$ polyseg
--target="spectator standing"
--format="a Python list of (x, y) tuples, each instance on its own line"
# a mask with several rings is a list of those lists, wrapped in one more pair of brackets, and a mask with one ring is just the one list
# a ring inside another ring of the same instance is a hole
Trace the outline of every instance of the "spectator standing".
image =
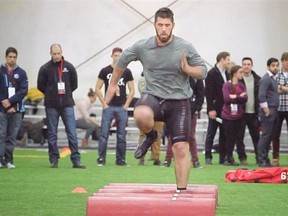
[(267, 62), (267, 67), (268, 71), (261, 79), (259, 85), (259, 97), (258, 95), (260, 105), (260, 109), (259, 113), (260, 117), (260, 121), (262, 129), (262, 133), (261, 133), (258, 145), (258, 162), (260, 167), (271, 167), (271, 162), (268, 155), (272, 139), (273, 131), (276, 125), (277, 117), (277, 110), (279, 105), (278, 84), (276, 78), (279, 68), (279, 61), (275, 58), (270, 58)]
[(95, 138), (99, 139), (99, 124), (96, 119), (96, 116), (91, 116), (91, 109), (97, 98), (96, 94), (91, 88), (88, 93), (87, 97), (77, 100), (76, 100), (74, 108), (76, 123), (76, 128), (85, 129), (86, 131), (84, 139), (82, 139), (82, 148), (87, 148), (89, 143), (89, 138), (93, 133), (95, 134)]
[(172, 142), (172, 149), (175, 161), (175, 173), (177, 188), (179, 190), (186, 190), (190, 172), (189, 145), (189, 140), (191, 121), (190, 105), (189, 100), (192, 95), (192, 91), (188, 82), (189, 75), (197, 80), (206, 78), (207, 69), (204, 62), (193, 46), (188, 42), (172, 34), (174, 26), (174, 13), (168, 8), (164, 7), (159, 9), (155, 14), (154, 19), (154, 26), (157, 34), (145, 40), (141, 40), (137, 42), (131, 47), (125, 50), (119, 59), (113, 71), (113, 75), (106, 96), (106, 101), (109, 102), (119, 91), (117, 83), (128, 64), (132, 61), (139, 60), (143, 66), (144, 76), (146, 80), (146, 89), (137, 103), (134, 110), (134, 117), (137, 127), (146, 134), (146, 138), (137, 147), (134, 153), (135, 158), (139, 159), (145, 155), (158, 136), (157, 131), (153, 130), (154, 121), (164, 121), (167, 131)]
[(241, 134), (240, 128), (243, 127), (244, 122), (243, 121), (244, 109), (244, 105), (247, 100), (247, 95), (245, 85), (240, 81), (243, 77), (243, 71), (240, 65), (234, 65), (230, 71), (230, 75), (231, 79), (224, 84), (222, 89), (223, 93), (224, 103), (222, 110), (221, 116), (223, 120), (223, 127), (225, 135), (225, 154), (224, 165), (229, 165), (236, 166), (240, 164), (234, 161), (233, 152), (236, 142), (240, 140)]
[(60, 157), (57, 142), (57, 135), (59, 119), (60, 115), (65, 127), (65, 131), (67, 135), (69, 147), (71, 152), (70, 158), (74, 168), (86, 168), (80, 161), (80, 154), (78, 150), (78, 143), (76, 131), (76, 124), (73, 106), (75, 105), (72, 94), (74, 90), (76, 90), (78, 86), (77, 75), (75, 68), (71, 63), (65, 60), (62, 54), (62, 47), (58, 44), (52, 44), (50, 47), (51, 60), (41, 66), (38, 74), (37, 87), (45, 96), (44, 101), (47, 123), (47, 135), (50, 166), (52, 168), (58, 168), (58, 161)]
[(28, 80), (26, 72), (21, 68), (17, 64), (18, 51), (13, 47), (7, 48), (5, 53), (6, 63), (1, 65), (0, 72), (0, 102), (1, 100), (0, 109), (0, 168), (6, 167), (10, 169), (16, 168), (14, 161), (13, 154), (16, 143), (17, 138), (17, 134), (21, 125), (23, 113), (25, 112), (23, 100), (27, 93), (28, 89)]
[[(243, 78), (243, 82), (246, 88), (248, 99), (245, 105), (245, 112), (243, 118), (244, 123), (241, 129), (241, 137), (239, 141), (237, 141), (237, 151), (239, 144), (245, 153), (245, 147), (243, 142), (245, 134), (246, 125), (248, 129), (252, 140), (254, 149), (256, 164), (258, 164), (257, 154), (258, 152), (257, 148), (260, 134), (259, 129), (260, 125), (259, 118), (259, 102), (258, 98), (259, 88), (259, 82), (261, 78), (256, 72), (252, 70), (253, 66), (253, 62), (252, 58), (248, 57), (244, 57), (242, 60)], [(244, 154), (238, 151), (240, 163), (242, 165), (247, 165), (247, 158), (246, 154)]]
[[(202, 168), (202, 167), (199, 161), (197, 150), (197, 145), (196, 136), (195, 138), (197, 120), (200, 115), (200, 111), (201, 111), (204, 100), (205, 93), (204, 84), (202, 80), (196, 80), (190, 77), (189, 79), (190, 85), (193, 91), (193, 94), (190, 100), (191, 114), (191, 130), (189, 144), (189, 148), (191, 156), (191, 161), (194, 168)], [(173, 156), (172, 147), (170, 140), (169, 140), (167, 145), (165, 161), (163, 164), (163, 166), (169, 167)]]
[[(135, 90), (134, 87), (134, 80), (131, 71), (128, 69), (126, 69), (117, 84), (120, 89), (119, 94), (114, 96), (112, 100), (108, 104), (104, 99), (104, 97), (101, 91), (104, 84), (105, 86), (105, 94), (111, 81), (112, 73), (118, 59), (122, 52), (122, 48), (117, 47), (112, 50), (112, 63), (100, 71), (96, 85), (96, 93), (103, 107), (102, 117), (101, 124), (101, 129), (98, 148), (98, 156), (97, 163), (99, 167), (105, 165), (106, 161), (107, 144), (110, 131), (111, 122), (115, 117), (116, 121), (117, 132), (116, 155), (116, 159), (115, 164), (121, 166), (127, 166), (126, 159), (126, 130), (125, 130), (128, 119), (128, 115), (127, 110), (130, 104), (133, 99)], [(128, 86), (129, 93), (127, 96), (126, 90), (126, 86)]]
[(282, 125), (285, 118), (286, 122), (286, 125), (288, 125), (288, 52), (284, 52), (281, 57), (281, 63), (282, 67), (280, 71), (278, 72), (276, 80), (277, 80), (279, 88), (279, 106), (277, 114), (277, 123), (274, 132), (273, 143), (272, 141), (273, 149), (273, 158), (272, 165), (275, 166), (279, 166), (279, 156), (280, 142), (280, 138), (282, 129)]
[(224, 163), (225, 153), (225, 137), (222, 124), (215, 120), (221, 117), (222, 108), (224, 103), (222, 89), (223, 84), (229, 80), (228, 70), (230, 66), (230, 54), (227, 52), (220, 52), (216, 58), (216, 62), (217, 62), (215, 66), (209, 70), (207, 77), (205, 80), (205, 94), (207, 103), (208, 125), (207, 133), (205, 143), (205, 163), (210, 165), (212, 162), (212, 151), (214, 139), (218, 128), (219, 128), (219, 163), (222, 164)]

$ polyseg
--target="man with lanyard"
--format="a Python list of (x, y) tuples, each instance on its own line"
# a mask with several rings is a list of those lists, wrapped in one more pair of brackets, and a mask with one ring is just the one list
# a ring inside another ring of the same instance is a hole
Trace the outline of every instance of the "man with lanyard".
[(157, 137), (157, 132), (153, 129), (154, 121), (163, 121), (166, 125), (167, 133), (171, 140), (173, 153), (175, 162), (175, 171), (177, 190), (186, 190), (190, 171), (189, 140), (191, 120), (190, 106), (189, 99), (193, 94), (188, 81), (189, 76), (198, 79), (204, 79), (207, 73), (207, 69), (204, 62), (193, 46), (188, 42), (172, 34), (174, 26), (174, 13), (168, 8), (161, 8), (155, 13), (154, 22), (154, 26), (157, 34), (145, 40), (141, 40), (137, 42), (131, 47), (125, 50), (119, 59), (113, 71), (113, 75), (108, 89), (106, 95), (106, 101), (109, 102), (115, 94), (119, 94), (119, 90), (117, 83), (128, 64), (132, 61), (138, 60), (142, 63), (144, 76), (146, 80), (146, 88), (137, 103), (134, 110), (134, 117), (137, 127), (146, 134), (146, 138), (138, 146), (134, 154), (135, 158), (139, 159), (145, 155)]
[(0, 102), (1, 100), (0, 109), (0, 168), (6, 167), (11, 169), (16, 167), (13, 161), (13, 154), (14, 148), (16, 144), (16, 139), (18, 131), (21, 125), (22, 117), (25, 110), (24, 107), (23, 100), (27, 93), (28, 89), (28, 79), (25, 71), (16, 64), (17, 57), (18, 53), (16, 49), (10, 46), (6, 51), (6, 64), (1, 64), (0, 75)]
[(285, 118), (287, 126), (288, 124), (288, 52), (284, 52), (282, 55), (281, 60), (282, 69), (278, 72), (276, 80), (277, 80), (279, 88), (279, 103), (276, 127), (275, 126), (273, 141), (272, 140), (273, 150), (273, 157), (272, 166), (279, 166), (279, 156), (280, 142), (280, 138), (282, 129), (282, 125)]
[(58, 161), (60, 157), (57, 145), (57, 135), (59, 119), (60, 115), (65, 126), (65, 130), (67, 135), (69, 147), (71, 152), (70, 158), (74, 168), (85, 168), (85, 166), (80, 163), (80, 154), (78, 150), (78, 141), (76, 131), (76, 125), (74, 111), (73, 107), (75, 103), (73, 99), (72, 92), (77, 89), (78, 85), (76, 71), (73, 65), (64, 59), (62, 55), (62, 47), (58, 44), (51, 44), (50, 50), (51, 60), (49, 61), (40, 68), (38, 75), (37, 86), (40, 91), (45, 95), (44, 99), (44, 103), (47, 121), (48, 141), (50, 168), (58, 168)]

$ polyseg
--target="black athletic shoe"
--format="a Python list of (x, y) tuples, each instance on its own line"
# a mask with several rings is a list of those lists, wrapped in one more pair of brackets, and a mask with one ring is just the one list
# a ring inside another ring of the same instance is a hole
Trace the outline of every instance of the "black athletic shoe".
[(196, 168), (203, 168), (199, 162), (193, 162), (193, 167)]
[(235, 160), (225, 160), (223, 164), (223, 165), (230, 166), (239, 166), (239, 163), (234, 161)]
[(147, 134), (145, 139), (139, 143), (134, 153), (134, 157), (137, 159), (139, 159), (145, 155), (150, 147), (151, 147), (153, 143), (157, 138), (158, 134), (157, 135), (157, 131), (153, 130), (148, 134)]
[(75, 165), (74, 163), (72, 167), (74, 168), (81, 169), (86, 169), (86, 166), (82, 164), (78, 163), (75, 163)]
[(128, 164), (123, 160), (119, 161), (117, 161), (114, 163), (118, 166), (128, 166)]
[(100, 166), (104, 166), (105, 164), (105, 160), (102, 158), (98, 158), (97, 161), (97, 165)]
[(171, 163), (171, 161), (163, 161), (165, 162), (161, 165), (165, 167), (170, 167)]
[(153, 165), (158, 166), (162, 165), (161, 164), (160, 160), (154, 160)]
[(58, 168), (58, 162), (53, 162), (50, 164), (50, 168)]

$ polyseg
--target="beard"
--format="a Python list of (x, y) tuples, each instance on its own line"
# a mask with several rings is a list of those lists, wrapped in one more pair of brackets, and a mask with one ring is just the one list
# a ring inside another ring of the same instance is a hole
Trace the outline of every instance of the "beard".
[(169, 41), (172, 35), (172, 31), (171, 30), (170, 34), (160, 34), (160, 36), (156, 30), (156, 34), (158, 39), (161, 43), (165, 43)]
[(275, 69), (274, 71), (270, 71), (274, 74), (272, 75), (276, 75), (278, 72), (279, 71)]

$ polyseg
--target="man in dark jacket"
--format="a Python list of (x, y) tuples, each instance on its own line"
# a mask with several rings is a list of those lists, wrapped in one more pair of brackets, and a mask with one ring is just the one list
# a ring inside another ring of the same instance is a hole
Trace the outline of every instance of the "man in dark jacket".
[(213, 145), (213, 141), (218, 128), (219, 126), (219, 163), (223, 165), (225, 153), (225, 139), (222, 124), (215, 120), (220, 119), (222, 109), (224, 102), (222, 90), (222, 87), (225, 82), (229, 80), (228, 74), (227, 70), (230, 64), (230, 54), (227, 52), (220, 52), (216, 58), (217, 63), (208, 73), (207, 77), (205, 80), (205, 92), (207, 104), (207, 112), (209, 119), (206, 139), (205, 144), (205, 164), (212, 164), (212, 156), (211, 152)]
[(236, 144), (240, 162), (241, 165), (247, 165), (247, 157), (245, 153), (245, 147), (243, 142), (245, 133), (246, 125), (247, 125), (253, 144), (256, 161), (256, 164), (258, 160), (257, 157), (257, 148), (260, 134), (259, 131), (259, 127), (260, 125), (258, 117), (259, 107), (259, 102), (258, 97), (260, 76), (255, 73), (252, 69), (253, 65), (253, 60), (249, 57), (244, 57), (242, 60), (242, 66), (244, 74), (243, 79), (243, 83), (245, 84), (248, 97), (248, 100), (245, 105), (244, 124), (241, 129), (242, 133), (242, 138)]
[(13, 154), (14, 148), (16, 144), (16, 140), (18, 131), (21, 125), (22, 118), (22, 114), (25, 112), (24, 107), (23, 100), (27, 93), (28, 87), (28, 79), (25, 71), (16, 64), (17, 57), (18, 53), (16, 49), (12, 47), (8, 47), (6, 51), (6, 63), (1, 65), (0, 72), (0, 134), (0, 168), (6, 167), (11, 169), (16, 167), (13, 163)]
[(77, 81), (77, 74), (74, 66), (63, 59), (61, 46), (58, 44), (53, 44), (50, 48), (51, 60), (42, 66), (41, 67), (38, 74), (37, 87), (45, 95), (44, 99), (44, 103), (47, 121), (49, 155), (49, 159), (51, 164), (50, 168), (58, 168), (58, 160), (60, 157), (57, 145), (57, 132), (59, 119), (60, 115), (65, 126), (65, 130), (68, 138), (69, 147), (71, 152), (70, 158), (73, 164), (73, 168), (85, 168), (85, 166), (80, 163), (80, 154), (78, 150), (78, 143), (76, 131), (76, 126), (73, 107), (75, 103), (73, 99), (72, 92), (77, 89), (78, 84)]

